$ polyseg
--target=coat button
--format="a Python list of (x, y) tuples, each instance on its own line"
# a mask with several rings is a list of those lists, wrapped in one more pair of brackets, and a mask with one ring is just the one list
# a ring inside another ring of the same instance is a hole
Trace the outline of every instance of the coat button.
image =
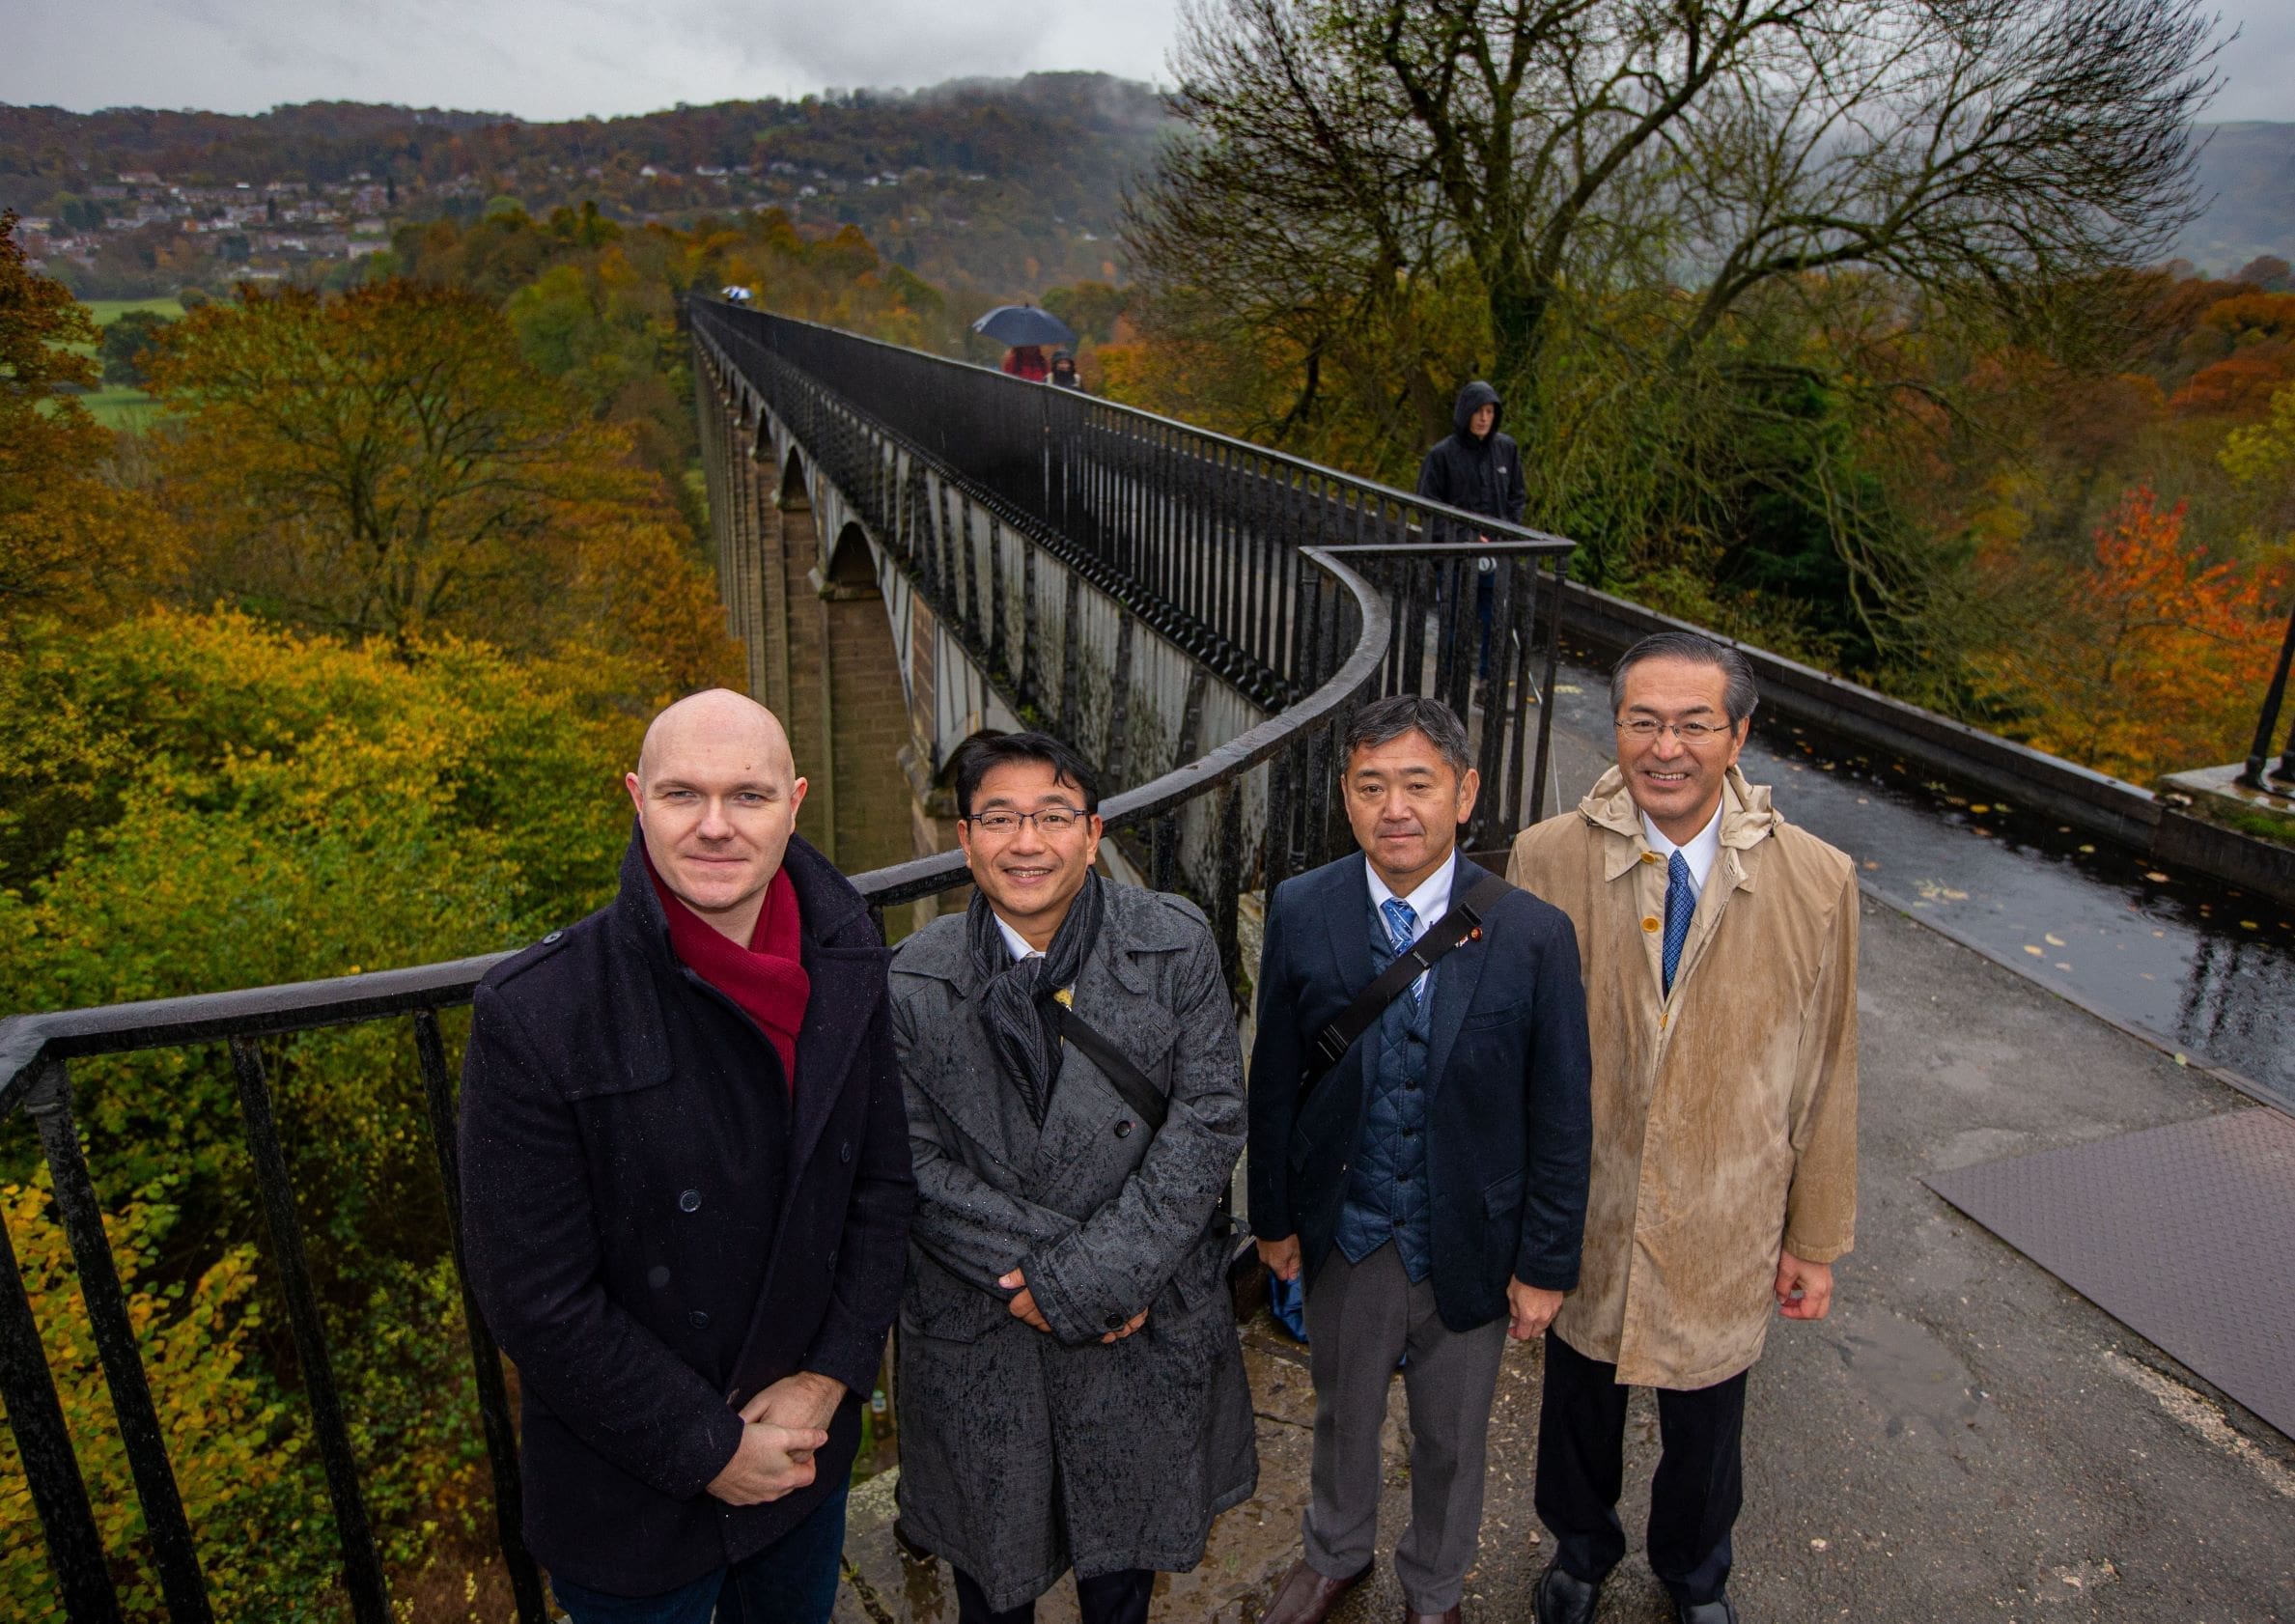
[(1128, 1136), (1133, 1132), (1134, 1124), (1130, 1119), (1120, 1121), (1115, 1125), (1114, 1134), (1119, 1138)]
[(839, 1160), (841, 1163), (850, 1163), (853, 1157), (853, 1148), (850, 1141), (845, 1141), (840, 1144), (839, 1153)]
[(699, 1309), (694, 1309), (688, 1315), (688, 1322), (695, 1330), (706, 1330), (711, 1322), (711, 1317), (707, 1311)]
[(1109, 1313), (1104, 1321), (1106, 1328), (1111, 1330), (1121, 1329), (1127, 1322), (1126, 1317), (1119, 1313)]
[(1655, 933), (1661, 929), (1661, 922), (1656, 916), (1645, 916), (1641, 922), (1641, 928), (1646, 932)]
[(681, 1192), (678, 1198), (678, 1206), (683, 1213), (691, 1214), (697, 1212), (702, 1204), (702, 1193), (696, 1189), (688, 1189)]
[(648, 1269), (647, 1279), (649, 1286), (657, 1290), (665, 1289), (670, 1282), (671, 1273), (667, 1266), (658, 1264)]

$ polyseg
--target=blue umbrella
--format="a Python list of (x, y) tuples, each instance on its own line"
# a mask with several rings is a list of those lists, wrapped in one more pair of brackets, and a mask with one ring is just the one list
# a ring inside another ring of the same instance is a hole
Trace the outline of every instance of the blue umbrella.
[(1004, 305), (990, 311), (972, 324), (972, 330), (1011, 347), (1043, 346), (1073, 348), (1078, 341), (1076, 333), (1050, 312), (1029, 305)]

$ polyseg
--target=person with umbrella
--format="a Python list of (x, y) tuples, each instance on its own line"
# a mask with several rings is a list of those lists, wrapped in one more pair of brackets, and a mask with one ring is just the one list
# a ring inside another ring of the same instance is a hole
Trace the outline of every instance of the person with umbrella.
[(1072, 350), (1078, 340), (1075, 332), (1049, 311), (1025, 304), (1000, 306), (989, 312), (972, 323), (972, 330), (1009, 346), (1000, 369), (1006, 374), (1031, 381), (1050, 381), (1051, 369), (1044, 353), (1044, 347)]

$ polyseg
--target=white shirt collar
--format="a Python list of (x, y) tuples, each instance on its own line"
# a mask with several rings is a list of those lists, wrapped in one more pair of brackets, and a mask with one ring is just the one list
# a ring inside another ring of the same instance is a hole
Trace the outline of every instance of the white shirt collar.
[(1662, 832), (1645, 811), (1639, 815), (1647, 843), (1661, 859), (1668, 861), (1676, 849), (1682, 853), (1689, 868), (1693, 892), (1699, 897), (1720, 850), (1720, 829), (1723, 806), (1719, 803), (1705, 826), (1687, 843), (1678, 847)]
[(992, 909), (992, 915), (1015, 962), (1020, 962), (1032, 956), (1041, 957), (1041, 953), (1029, 944), (1023, 937)]
[[(1414, 941), (1444, 915), (1450, 903), (1458, 858), (1455, 852), (1452, 858), (1442, 864), (1403, 900), (1415, 913)], [(1366, 858), (1365, 868), (1373, 909), (1382, 909), (1385, 902), (1395, 896)]]

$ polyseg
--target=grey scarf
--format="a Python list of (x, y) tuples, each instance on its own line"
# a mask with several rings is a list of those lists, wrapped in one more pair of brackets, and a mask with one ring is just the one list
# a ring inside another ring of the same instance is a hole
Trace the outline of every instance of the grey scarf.
[(1102, 880), (1089, 874), (1044, 956), (1014, 961), (986, 896), (975, 886), (967, 913), (967, 944), (975, 972), (981, 979), (980, 1017), (990, 1044), (1039, 1129), (1045, 1120), (1060, 1069), (1062, 1042), (1041, 1009), (1058, 991), (1072, 987), (1095, 945), (1106, 910)]

